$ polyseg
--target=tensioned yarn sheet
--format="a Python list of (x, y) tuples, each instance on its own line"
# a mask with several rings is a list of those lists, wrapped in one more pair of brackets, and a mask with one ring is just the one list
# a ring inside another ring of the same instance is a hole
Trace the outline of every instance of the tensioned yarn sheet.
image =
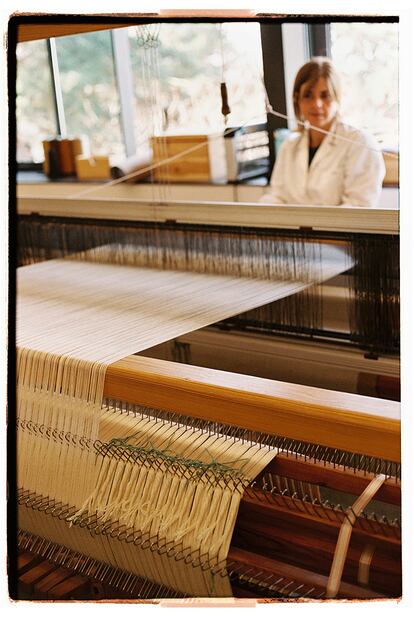
[[(72, 527), (60, 519), (46, 520), (46, 515), (24, 508), (19, 518), (23, 528), (135, 574), (191, 595), (204, 596), (232, 595), (228, 578), (175, 560), (172, 568), (163, 552), (146, 550), (76, 527), (76, 516), (97, 515), (102, 522), (116, 521), (128, 528), (181, 548), (182, 552), (207, 554), (210, 563), (222, 563), (228, 552), (242, 492), (239, 487), (260, 473), (275, 454), (269, 449), (178, 425), (164, 424), (102, 407), (106, 366), (121, 358), (239, 313), (290, 295), (336, 275), (350, 266), (344, 251), (332, 245), (321, 245), (317, 261), (308, 265), (306, 281), (298, 279), (285, 280), (198, 273), (64, 259), (48, 261), (19, 269), (17, 286), (18, 402), (18, 487), (73, 506), (76, 510)], [(115, 457), (110, 447), (101, 453), (80, 443), (79, 438), (121, 443), (130, 457)], [(177, 476), (176, 469), (186, 470)]]
[(315, 283), (329, 279), (350, 267), (344, 250), (332, 245), (322, 245), (314, 264), (309, 263), (306, 282), (293, 276), (290, 280), (204, 274), (194, 272), (163, 270), (105, 263), (81, 262), (69, 259), (52, 260), (20, 268), (17, 279), (17, 346), (109, 364), (130, 354), (142, 351), (160, 343), (234, 315), (296, 293)]

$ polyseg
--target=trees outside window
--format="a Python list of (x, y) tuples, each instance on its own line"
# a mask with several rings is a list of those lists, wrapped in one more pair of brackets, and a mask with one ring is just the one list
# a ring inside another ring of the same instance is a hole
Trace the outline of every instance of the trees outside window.
[(342, 114), (345, 121), (359, 128), (364, 128), (374, 135), (383, 148), (398, 149), (398, 23), (331, 23), (331, 49), (332, 59), (342, 76), (343, 96)]
[(18, 44), (16, 51), (17, 63), (16, 102), (17, 150), (17, 160), (21, 162), (42, 162), (44, 158), (42, 141), (57, 134), (56, 120), (51, 75), (49, 68), (46, 40)]
[[(144, 141), (152, 126), (158, 131), (190, 133), (209, 133), (223, 130), (225, 126), (221, 108), (220, 83), (225, 81), (227, 85), (229, 106), (231, 111), (227, 119), (227, 126), (265, 122), (266, 118), (262, 80), (263, 71), (259, 23), (227, 23), (223, 24), (203, 23), (190, 23), (170, 24), (164, 23), (151, 30), (146, 26), (130, 27), (129, 32), (135, 95), (137, 141)], [(158, 116), (154, 117), (152, 101), (158, 102)]]
[[(124, 137), (134, 134), (137, 151), (147, 149), (153, 132), (210, 133), (245, 124), (258, 124), (266, 121), (260, 24), (253, 22), (228, 23), (161, 23), (128, 28), (130, 63), (116, 52), (117, 67), (128, 68), (133, 98), (130, 118), (121, 120), (120, 91), (131, 99), (115, 70), (114, 53), (111, 30), (55, 38), (61, 90), (68, 137), (87, 135), (93, 154), (125, 155)], [(343, 78), (343, 117), (345, 122), (366, 129), (375, 136), (384, 148), (398, 148), (398, 23), (338, 23), (330, 24), (331, 51), (333, 60)], [(46, 41), (31, 41), (17, 45), (17, 158), (19, 162), (43, 160), (42, 140), (56, 136), (57, 128), (52, 78)], [(224, 80), (227, 85), (230, 113), (225, 124), (221, 109), (220, 83)], [(279, 56), (267, 62), (267, 73), (284, 60)]]
[(125, 151), (121, 132), (120, 117), (120, 106), (115, 74), (110, 30), (56, 38), (56, 46), (63, 101), (68, 135), (73, 136), (87, 135), (92, 154), (115, 155), (122, 155)]

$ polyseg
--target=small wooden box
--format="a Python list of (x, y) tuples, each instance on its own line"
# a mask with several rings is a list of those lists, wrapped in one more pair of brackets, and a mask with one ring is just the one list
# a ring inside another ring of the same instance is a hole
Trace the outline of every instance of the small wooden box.
[(111, 179), (111, 173), (110, 164), (108, 156), (77, 156), (75, 160), (76, 169), (76, 173), (79, 180), (96, 180)]
[(154, 136), (151, 141), (153, 153), (153, 164), (160, 163), (166, 159), (180, 155), (188, 150), (194, 148), (190, 152), (154, 169), (154, 177), (156, 181), (171, 182), (204, 182), (223, 183), (227, 182), (227, 172), (224, 139), (221, 134), (210, 135), (200, 134), (198, 135), (170, 135)]
[[(75, 175), (75, 160), (77, 156), (82, 154), (82, 144), (80, 139), (76, 138), (69, 139), (57, 138), (55, 139), (46, 140), (42, 142), (43, 146), (44, 156), (43, 171), (48, 176), (53, 175), (58, 177)], [(51, 170), (51, 155), (54, 155), (55, 170)]]

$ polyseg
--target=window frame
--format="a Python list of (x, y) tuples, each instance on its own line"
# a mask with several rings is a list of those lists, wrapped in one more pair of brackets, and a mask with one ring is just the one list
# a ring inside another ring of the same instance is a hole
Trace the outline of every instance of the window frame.
[[(53, 105), (55, 113), (55, 124), (56, 134), (60, 136), (60, 124), (58, 104), (56, 89), (57, 83), (55, 79), (53, 66), (55, 63), (52, 57), (52, 49), (53, 43), (51, 43), (51, 39), (45, 39), (44, 42), (46, 46), (46, 52), (48, 60), (48, 65), (50, 73), (52, 92)], [(18, 161), (16, 158), (16, 163), (17, 171), (42, 171), (43, 167), (43, 163), (36, 163), (32, 160), (22, 160)], [(14, 109), (16, 126), (16, 140), (17, 138), (16, 96), (17, 96), (16, 90), (17, 76), (17, 62), (16, 64), (14, 75), (15, 83), (14, 87), (15, 101)], [(58, 87), (60, 86), (60, 82), (58, 80)], [(17, 143), (16, 145), (16, 153), (17, 151)], [(56, 47), (55, 52), (56, 54)], [(57, 56), (56, 61), (57, 63)]]
[[(343, 21), (343, 18), (331, 18), (306, 23), (303, 19), (278, 20), (257, 18), (253, 20), (259, 24), (263, 63), (263, 76), (270, 103), (274, 109), (288, 116), (289, 121), (267, 113), (267, 129), (269, 140), (269, 177), (274, 165), (275, 159), (274, 130), (281, 128), (294, 128), (294, 117), (291, 99), (291, 88), (297, 67), (315, 55), (325, 55), (331, 57), (331, 38), (330, 29), (332, 22)], [(118, 28), (108, 28), (111, 40), (116, 87), (120, 103), (119, 117), (124, 148), (126, 157), (133, 156), (136, 151), (136, 140), (134, 122), (133, 89), (133, 79), (128, 32), (128, 26)], [(63, 138), (66, 134), (65, 114), (61, 87), (55, 37), (46, 40), (55, 111), (56, 133)], [(17, 170), (38, 170), (43, 165), (30, 161), (17, 161)], [(287, 33), (288, 28), (295, 27), (298, 38), (293, 46)], [(232, 19), (214, 20), (225, 23)], [(400, 21), (391, 17), (384, 21)], [(374, 22), (379, 19), (363, 19)]]
[(114, 63), (115, 77), (120, 104), (120, 119), (121, 129), (126, 157), (133, 156), (136, 152), (136, 142), (134, 120), (134, 106), (133, 102), (134, 92), (130, 45), (128, 33), (128, 28), (120, 28), (110, 30)]
[[(135, 152), (135, 133), (133, 119), (133, 106), (132, 102), (133, 82), (131, 63), (125, 60), (125, 54), (129, 52), (127, 28), (109, 29), (117, 92), (120, 100), (120, 117), (121, 133), (126, 156), (132, 156)], [(52, 87), (52, 92), (55, 114), (56, 136), (64, 138), (67, 134), (66, 122), (56, 45), (56, 37), (45, 39)], [(44, 165), (31, 161), (16, 161), (18, 171), (40, 171)]]
[(50, 38), (46, 40), (51, 77), (52, 89), (55, 111), (55, 115), (57, 135), (64, 137), (67, 135), (66, 120), (60, 78), (60, 74), (59, 67), (56, 44), (56, 38)]
[(310, 56), (326, 56), (331, 57), (331, 39), (330, 30), (331, 22), (327, 23), (312, 23), (307, 25), (307, 31), (309, 42), (309, 46)]
[[(283, 60), (283, 50), (282, 23), (268, 23), (259, 21), (260, 25), (261, 40), (263, 64), (263, 73), (264, 83), (269, 101), (270, 105), (281, 113), (287, 115), (287, 102), (285, 72)], [(269, 170), (268, 175), (270, 177), (275, 161), (274, 131), (280, 128), (287, 128), (288, 124), (284, 118), (277, 117), (271, 114), (267, 113), (267, 129), (269, 141)], [(275, 64), (275, 58), (281, 58), (281, 61)]]

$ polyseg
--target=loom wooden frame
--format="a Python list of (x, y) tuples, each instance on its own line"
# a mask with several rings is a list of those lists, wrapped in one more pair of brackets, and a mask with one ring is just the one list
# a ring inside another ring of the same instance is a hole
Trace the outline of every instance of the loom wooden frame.
[(276, 381), (138, 356), (129, 356), (109, 366), (105, 378), (104, 397), (167, 410), (214, 422), (225, 423), (249, 430), (282, 436), (397, 462), (401, 461), (400, 442), (400, 406), (397, 402)]
[[(221, 9), (157, 9), (152, 11), (131, 13), (96, 13), (80, 15), (72, 14), (65, 15), (57, 13), (56, 15), (44, 13), (26, 13), (17, 16), (25, 18), (29, 22), (18, 23), (18, 42), (22, 42), (91, 32), (138, 25), (152, 21), (164, 21), (178, 19), (208, 18), (219, 19), (239, 19), (257, 21), (261, 14), (256, 11), (240, 9)], [(274, 17), (281, 18), (280, 14), (266, 14), (267, 17)], [(32, 23), (29, 21), (32, 17), (39, 22)], [(95, 18), (98, 23), (92, 23), (91, 18)], [(62, 16), (67, 22), (62, 23)], [(40, 21), (45, 17), (46, 23)], [(56, 17), (56, 23), (53, 22), (53, 17)], [(74, 16), (75, 22), (71, 21)]]
[(165, 222), (173, 220), (178, 223), (232, 226), (237, 225), (262, 228), (309, 229), (350, 233), (399, 234), (399, 211), (394, 209), (348, 207), (324, 206), (277, 205), (240, 202), (202, 201), (183, 201), (173, 200), (152, 202), (148, 199), (128, 198), (114, 195), (78, 197), (52, 196), (45, 195), (38, 197), (19, 194), (17, 201), (17, 211), (19, 215), (32, 214), (51, 216), (107, 219), (112, 220)]

